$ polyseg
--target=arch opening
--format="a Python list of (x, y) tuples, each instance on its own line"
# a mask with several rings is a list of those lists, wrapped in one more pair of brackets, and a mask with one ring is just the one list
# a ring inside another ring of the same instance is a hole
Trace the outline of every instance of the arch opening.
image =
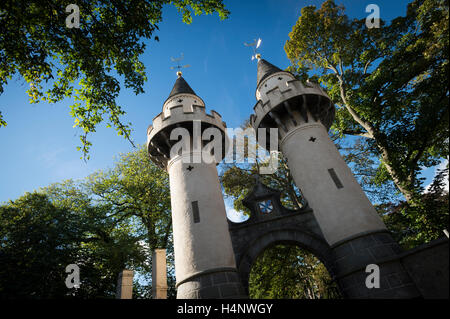
[[(241, 281), (249, 297), (268, 298), (340, 298), (340, 289), (335, 282), (335, 271), (334, 254), (330, 247), (322, 237), (307, 230), (290, 223), (291, 227), (286, 225), (275, 228), (274, 224), (271, 230), (265, 229), (246, 238), (240, 238), (252, 232), (232, 232), (232, 238), (242, 240), (234, 245), (236, 260)], [(253, 269), (257, 272), (252, 275), (252, 285), (257, 280), (264, 280), (272, 285), (271, 278), (277, 278), (290, 284), (292, 288), (290, 292), (277, 294), (260, 292), (256, 293), (253, 287), (249, 287), (250, 275)], [(333, 292), (323, 290), (319, 293), (307, 292), (305, 294), (293, 292), (301, 288), (301, 282), (305, 283), (305, 278), (298, 277), (310, 263), (314, 266), (310, 270), (312, 278), (308, 279), (313, 287), (320, 287), (333, 290)], [(278, 249), (278, 245), (293, 246), (295, 248)], [(315, 278), (322, 277), (322, 282), (317, 282), (312, 275), (315, 271)], [(264, 265), (264, 258), (268, 261), (269, 265)], [(283, 264), (285, 258), (289, 260), (287, 264)], [(265, 273), (258, 270), (265, 267)], [(280, 271), (287, 275), (279, 276)], [(258, 271), (260, 277), (267, 277), (258, 279)], [(286, 254), (291, 257), (286, 258)], [(270, 262), (274, 263), (271, 267)], [(294, 284), (297, 280), (298, 285)], [(263, 257), (268, 254), (267, 258)], [(261, 261), (257, 260), (262, 257)]]
[(333, 281), (332, 276), (324, 263), (313, 253), (301, 245), (297, 242), (289, 241), (278, 241), (266, 246), (253, 261), (251, 265), (248, 281), (248, 290), (250, 299), (342, 299), (337, 283)]

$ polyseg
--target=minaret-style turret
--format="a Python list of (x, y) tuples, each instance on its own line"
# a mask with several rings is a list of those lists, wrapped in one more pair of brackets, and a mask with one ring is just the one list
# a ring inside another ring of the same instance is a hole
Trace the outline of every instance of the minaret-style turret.
[[(346, 297), (401, 297), (405, 298), (419, 296), (417, 290), (400, 263), (394, 260), (401, 249), (391, 237), (382, 221), (328, 135), (328, 131), (334, 119), (335, 109), (333, 103), (325, 92), (318, 84), (298, 81), (291, 73), (281, 70), (258, 56), (256, 102), (250, 121), (255, 130), (259, 128), (278, 128), (279, 149), (287, 160), (289, 168), (296, 184), (301, 190), (313, 211), (316, 219), (328, 243), (335, 252), (337, 279)], [(376, 264), (380, 267), (381, 285), (380, 289), (369, 289), (365, 284), (365, 280), (368, 275), (365, 271), (368, 264)], [(261, 145), (268, 149), (269, 145)]]
[[(215, 128), (224, 146), (226, 126), (219, 114), (213, 111), (209, 115), (205, 111), (205, 105), (178, 71), (178, 78), (168, 98), (163, 105), (163, 112), (153, 119), (153, 125), (147, 129), (147, 143), (150, 159), (169, 173), (170, 182), (176, 278), (177, 282), (177, 298), (193, 299), (198, 298), (242, 298), (246, 297), (238, 276), (228, 226), (225, 207), (218, 176), (216, 165), (225, 155), (224, 151), (221, 158), (211, 161), (210, 151), (202, 151), (203, 144), (210, 140), (202, 140), (203, 133), (209, 128)], [(182, 143), (182, 150), (173, 152), (176, 143)]]

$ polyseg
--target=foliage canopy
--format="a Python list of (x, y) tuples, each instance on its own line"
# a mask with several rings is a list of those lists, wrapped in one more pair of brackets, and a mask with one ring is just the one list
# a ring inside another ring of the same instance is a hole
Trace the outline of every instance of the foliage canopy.
[[(113, 126), (119, 135), (123, 136), (130, 141), (131, 124), (123, 123), (121, 118), (125, 113), (122, 107), (115, 102), (122, 87), (118, 78), (123, 77), (125, 88), (130, 89), (136, 94), (143, 93), (143, 86), (147, 78), (145, 67), (140, 58), (146, 47), (145, 40), (160, 40), (154, 34), (162, 20), (162, 8), (168, 4), (175, 6), (182, 15), (183, 22), (192, 23), (192, 15), (217, 13), (221, 19), (226, 19), (229, 13), (225, 8), (221, 0), (165, 0), (151, 1), (81, 0), (76, 3), (79, 8), (80, 16), (79, 28), (66, 28), (66, 7), (68, 3), (62, 0), (52, 1), (23, 1), (5, 0), (0, 2), (0, 95), (4, 90), (6, 85), (16, 73), (24, 78), (31, 87), (27, 90), (31, 103), (42, 101), (54, 103), (69, 97), (74, 98), (70, 113), (74, 119), (74, 126), (81, 129), (80, 139), (83, 156), (88, 159), (88, 154), (91, 143), (87, 139), (88, 134), (96, 131), (97, 125), (107, 118), (108, 126)], [(0, 127), (7, 124), (0, 111)]]
[(422, 167), (430, 167), (438, 164), (441, 159), (448, 158), (449, 124), (449, 94), (448, 85), (449, 63), (449, 15), (448, 0), (415, 0), (408, 5), (406, 16), (395, 18), (389, 25), (381, 21), (381, 28), (367, 29), (364, 19), (349, 19), (341, 6), (337, 6), (332, 0), (327, 0), (318, 10), (313, 6), (305, 6), (285, 45), (285, 50), (292, 63), (290, 70), (297, 73), (298, 77), (305, 79), (311, 77), (326, 87), (330, 96), (337, 106), (336, 119), (332, 128), (342, 135), (364, 136), (370, 144), (372, 154), (381, 160), (377, 173), (377, 180), (381, 182), (391, 179), (409, 202), (423, 190), (418, 175)]

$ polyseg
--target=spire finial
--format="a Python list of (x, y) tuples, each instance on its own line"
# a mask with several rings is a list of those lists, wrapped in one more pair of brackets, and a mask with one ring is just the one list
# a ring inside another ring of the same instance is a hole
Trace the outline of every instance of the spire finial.
[(257, 86), (265, 79), (269, 76), (275, 73), (282, 72), (284, 72), (282, 70), (265, 60), (260, 58), (257, 65)]
[(254, 39), (254, 42), (250, 43), (244, 43), (244, 45), (249, 47), (253, 47), (253, 51), (252, 60), (256, 59), (254, 58), (258, 59), (258, 62), (261, 58), (261, 56), (258, 52), (257, 54), (257, 50), (261, 44), (261, 38), (258, 38), (258, 40)]
[(174, 62), (178, 65), (174, 66), (172, 66), (171, 69), (178, 69), (178, 71), (176, 73), (178, 77), (181, 77), (182, 75), (181, 69), (190, 67), (190, 65), (180, 65), (180, 61), (184, 59), (184, 55), (185, 54), (181, 53), (181, 56), (177, 58), (175, 58), (171, 57), (172, 62)]

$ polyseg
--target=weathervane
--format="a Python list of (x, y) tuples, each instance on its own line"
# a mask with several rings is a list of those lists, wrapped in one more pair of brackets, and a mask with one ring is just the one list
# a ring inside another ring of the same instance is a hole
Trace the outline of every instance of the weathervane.
[(251, 59), (254, 60), (255, 58), (259, 60), (261, 57), (261, 56), (258, 52), (257, 54), (257, 49), (258, 49), (261, 43), (261, 38), (258, 38), (258, 40), (254, 39), (254, 42), (250, 43), (244, 43), (245, 46), (249, 47), (253, 47), (253, 54)]
[(181, 69), (183, 68), (187, 68), (191, 66), (189, 65), (180, 65), (180, 61), (184, 59), (184, 55), (185, 54), (181, 53), (181, 56), (177, 58), (175, 58), (171, 57), (172, 62), (174, 62), (178, 65), (171, 67), (172, 71), (174, 69), (178, 69), (177, 73), (176, 73), (180, 78), (182, 74)]

